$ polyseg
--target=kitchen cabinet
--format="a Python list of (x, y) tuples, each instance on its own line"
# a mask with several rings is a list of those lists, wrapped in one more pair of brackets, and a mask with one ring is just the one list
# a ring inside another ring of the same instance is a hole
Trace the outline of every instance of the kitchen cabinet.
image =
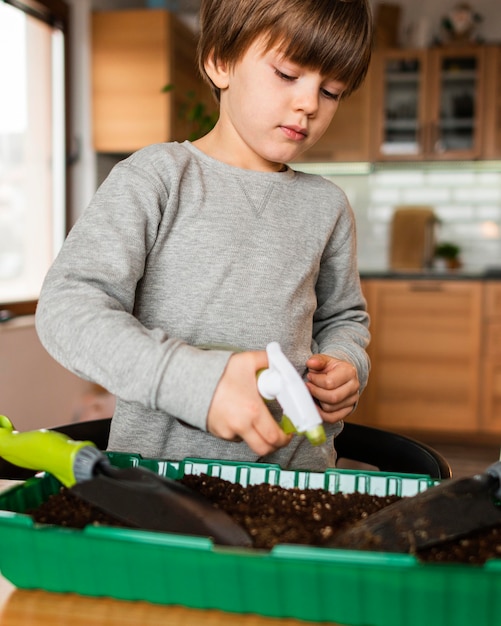
[[(180, 111), (187, 102), (188, 94), (193, 91), (196, 101), (215, 107), (208, 87), (199, 75), (196, 63), (196, 35), (170, 11), (159, 9), (134, 9), (130, 10), (99, 11), (92, 13), (92, 81), (93, 143), (95, 151), (106, 153), (130, 153), (149, 144), (173, 140), (182, 141), (188, 137), (191, 131), (190, 122), (180, 117)], [(166, 93), (161, 90), (168, 83), (175, 88)]]
[(501, 46), (495, 46), (494, 45), (486, 47), (486, 95), (484, 105), (485, 124), (483, 125), (484, 139), (483, 157), (486, 159), (497, 159), (501, 158)]
[(486, 47), (478, 45), (459, 47), (440, 47), (427, 50), (386, 50), (376, 51), (373, 62), (374, 110), (374, 132), (372, 150), (374, 160), (459, 160), (480, 158), (482, 154), (486, 60)]
[(482, 401), (481, 410), (481, 424), (482, 430), (498, 434), (501, 433), (501, 282), (488, 281), (485, 286), (485, 308), (483, 346), (484, 357), (482, 361), (481, 394)]
[(299, 157), (299, 161), (304, 162), (339, 162), (370, 161), (371, 105), (371, 75), (370, 70), (362, 86), (347, 98), (341, 101), (332, 122), (320, 140), (311, 148)]
[[(398, 431), (418, 431), (460, 433), (477, 432), (480, 428), (478, 416), (479, 402), (479, 372), (481, 348), (482, 308), (482, 281), (454, 280), (398, 280), (365, 280), (363, 286), (370, 314), (372, 340), (369, 349), (372, 367), (368, 385), (353, 416), (354, 421)], [(500, 408), (501, 404), (501, 376), (498, 381)]]

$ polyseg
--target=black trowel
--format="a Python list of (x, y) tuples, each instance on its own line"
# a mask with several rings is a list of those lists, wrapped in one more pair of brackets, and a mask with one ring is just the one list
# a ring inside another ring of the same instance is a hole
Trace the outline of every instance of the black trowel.
[(483, 530), (501, 524), (501, 460), (488, 467), (484, 473), (471, 477), (447, 480), (414, 496), (404, 498), (368, 517), (333, 537), (329, 546), (365, 550), (414, 553), (422, 549), (466, 536), (475, 531)]
[(216, 544), (249, 547), (253, 544), (249, 536), (228, 514), (217, 508), (207, 499), (173, 479), (161, 476), (143, 467), (120, 469), (111, 465), (107, 457), (90, 441), (74, 441), (58, 431), (43, 430), (16, 432), (6, 416), (0, 416), (0, 456), (20, 467), (47, 472), (53, 475), (75, 495), (90, 504), (94, 505), (128, 526), (148, 530), (211, 537)]

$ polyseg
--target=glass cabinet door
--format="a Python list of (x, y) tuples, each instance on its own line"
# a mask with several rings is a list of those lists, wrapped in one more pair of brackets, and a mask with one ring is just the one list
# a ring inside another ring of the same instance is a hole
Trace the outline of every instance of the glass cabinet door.
[(432, 82), (430, 86), (430, 134), (428, 150), (438, 158), (474, 158), (480, 155), (481, 94), (483, 93), (483, 86), (484, 52), (483, 48), (468, 48), (464, 50), (459, 49), (436, 49), (431, 52), (432, 56), (430, 75)]
[(424, 81), (426, 77), (427, 58), (425, 52), (418, 51), (412, 52), (391, 50), (376, 55), (374, 88), (376, 100), (374, 110), (379, 117), (375, 126), (376, 141), (375, 150), (377, 159), (420, 159), (425, 151), (425, 94)]
[(374, 127), (372, 153), (375, 160), (414, 160), (473, 159), (481, 156), (482, 119), (485, 61), (485, 47), (481, 46), (451, 47), (425, 50), (383, 50), (375, 53), (373, 92)]

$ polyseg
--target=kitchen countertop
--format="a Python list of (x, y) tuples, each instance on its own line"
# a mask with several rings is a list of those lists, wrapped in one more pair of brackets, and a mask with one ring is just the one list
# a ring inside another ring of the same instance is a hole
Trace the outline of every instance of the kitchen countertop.
[(387, 269), (373, 270), (360, 268), (359, 272), (362, 279), (416, 280), (442, 280), (450, 281), (465, 280), (501, 280), (501, 267), (483, 269), (470, 271), (461, 269), (452, 271), (436, 270), (395, 270)]

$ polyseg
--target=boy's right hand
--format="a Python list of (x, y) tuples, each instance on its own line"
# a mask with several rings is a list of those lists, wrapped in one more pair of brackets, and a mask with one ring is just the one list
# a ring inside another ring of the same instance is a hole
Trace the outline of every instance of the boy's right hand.
[(230, 358), (224, 373), (220, 380), (213, 397), (209, 410), (207, 421), (207, 430), (212, 434), (223, 439), (231, 441), (245, 441), (252, 450), (261, 457), (268, 454), (290, 443), (291, 435), (286, 435), (272, 416), (258, 392), (257, 383), (257, 372), (269, 366), (266, 351), (251, 351), (233, 354)]

